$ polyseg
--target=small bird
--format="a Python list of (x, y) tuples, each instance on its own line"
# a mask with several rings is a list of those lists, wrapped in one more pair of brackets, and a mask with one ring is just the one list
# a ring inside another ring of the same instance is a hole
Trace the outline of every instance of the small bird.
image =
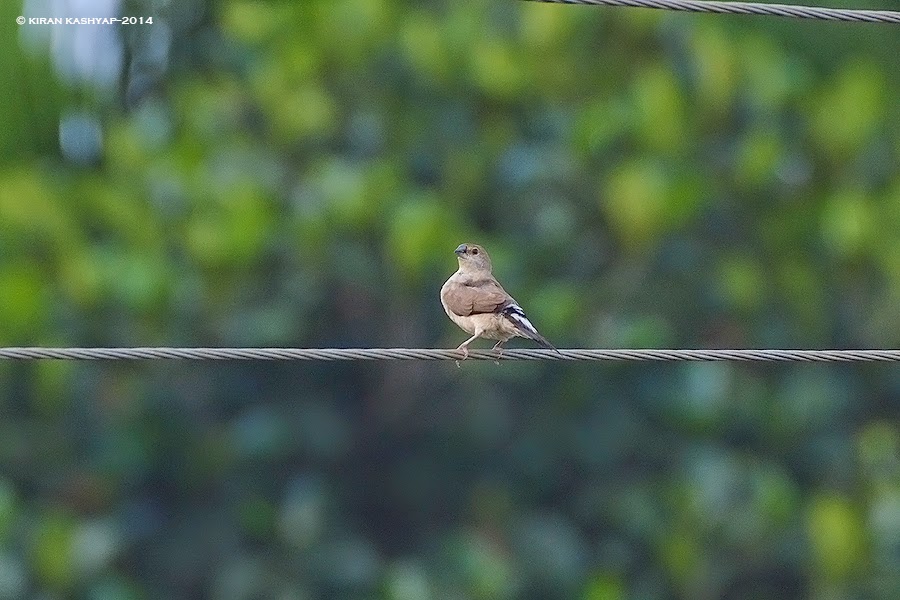
[(507, 293), (493, 276), (490, 257), (481, 245), (460, 244), (454, 251), (458, 258), (459, 268), (442, 287), (440, 295), (443, 307), (450, 319), (471, 336), (456, 349), (463, 351), (464, 358), (468, 358), (468, 345), (479, 337), (498, 341), (492, 349), (502, 351), (502, 344), (514, 337), (524, 337), (535, 341), (545, 348), (556, 350), (554, 346), (540, 334), (528, 319), (519, 304)]

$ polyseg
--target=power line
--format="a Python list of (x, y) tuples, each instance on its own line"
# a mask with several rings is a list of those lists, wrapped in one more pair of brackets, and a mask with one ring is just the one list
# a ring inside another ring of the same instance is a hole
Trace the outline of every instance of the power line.
[(740, 2), (725, 2), (712, 0), (527, 0), (525, 1), (562, 4), (637, 7), (676, 11), (725, 14), (760, 15), (808, 19), (835, 21), (883, 23), (900, 24), (900, 11), (865, 10), (800, 6), (795, 5)]
[[(462, 351), (445, 349), (371, 348), (322, 348), (183, 348), (161, 347), (111, 348), (77, 348), (8, 347), (0, 349), (0, 360), (251, 360), (318, 361), (407, 360), (462, 360)], [(505, 349), (499, 357), (497, 352), (488, 350), (470, 350), (469, 359), (480, 360), (515, 360), (672, 362), (676, 361), (715, 362), (900, 362), (900, 350), (799, 350), (777, 349), (562, 349), (558, 351), (543, 349)]]

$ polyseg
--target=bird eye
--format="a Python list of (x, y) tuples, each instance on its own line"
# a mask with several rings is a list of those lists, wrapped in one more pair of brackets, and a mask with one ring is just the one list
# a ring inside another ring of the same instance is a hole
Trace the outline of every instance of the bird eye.
[(477, 255), (479, 252), (479, 250), (477, 248), (473, 248), (471, 252), (473, 255)]

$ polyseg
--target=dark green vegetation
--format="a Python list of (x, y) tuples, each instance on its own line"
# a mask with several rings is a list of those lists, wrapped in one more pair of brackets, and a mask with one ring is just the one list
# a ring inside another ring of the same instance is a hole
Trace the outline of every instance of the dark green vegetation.
[[(444, 315), (437, 298), (460, 242), (477, 241), (490, 249), (499, 278), (558, 347), (899, 347), (900, 338), (900, 28), (527, 4), (515, 2), (340, 0), (269, 2), (126, 2), (130, 15), (156, 14), (154, 26), (117, 28), (123, 45), (103, 46), (100, 27), (61, 27), (54, 56), (48, 26), (16, 26), (17, 2), (0, 3), (0, 345), (376, 346), (454, 347), (466, 337)], [(381, 598), (390, 600), (519, 598), (648, 599), (894, 599), (900, 585), (900, 366), (504, 364), (401, 363), (87, 364), (34, 362), (0, 365), (0, 598)], [(87, 69), (66, 45), (72, 36), (89, 34)]]

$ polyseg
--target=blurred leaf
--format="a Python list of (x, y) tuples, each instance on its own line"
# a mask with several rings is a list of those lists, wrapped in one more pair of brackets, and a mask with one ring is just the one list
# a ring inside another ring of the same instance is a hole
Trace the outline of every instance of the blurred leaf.
[(598, 575), (589, 581), (583, 596), (584, 600), (623, 600), (627, 597), (625, 586), (620, 578), (613, 575)]
[(34, 533), (32, 552), (32, 567), (41, 584), (59, 591), (69, 590), (76, 582), (76, 571), (73, 550), (76, 523), (69, 517), (57, 512), (45, 512), (41, 516)]
[(41, 269), (35, 264), (22, 261), (18, 264), (0, 265), (0, 324), (0, 343), (9, 345), (37, 343), (48, 317), (50, 302), (49, 291), (45, 285)]
[(744, 139), (740, 149), (736, 167), (737, 178), (751, 188), (756, 188), (761, 185), (775, 181), (779, 164), (783, 157), (784, 150), (780, 140), (775, 132), (764, 130), (754, 130)]
[(428, 600), (434, 597), (428, 577), (419, 564), (410, 562), (398, 564), (389, 568), (385, 587), (386, 589), (385, 595), (388, 600)]
[(871, 234), (875, 226), (875, 218), (866, 195), (858, 190), (838, 190), (829, 197), (822, 216), (822, 231), (824, 239), (839, 257), (849, 258), (858, 256), (864, 251), (868, 249), (868, 243), (871, 239)]
[(692, 31), (691, 43), (700, 105), (706, 110), (710, 110), (718, 117), (724, 116), (731, 107), (737, 92), (738, 71), (731, 41), (723, 30), (710, 24), (704, 27), (702, 23)]
[(273, 35), (285, 21), (294, 17), (294, 12), (289, 5), (265, 5), (252, 1), (234, 1), (223, 4), (222, 26), (224, 31), (239, 41), (247, 43), (257, 43), (265, 41)]
[(682, 585), (686, 584), (698, 566), (698, 558), (704, 554), (696, 545), (694, 538), (687, 531), (665, 534), (660, 547), (662, 561), (670, 577)]
[(15, 489), (11, 483), (5, 479), (0, 479), (0, 544), (4, 544), (7, 539), (10, 530), (15, 521), (19, 511), (19, 508)]
[(450, 562), (449, 567), (457, 571), (468, 595), (475, 599), (481, 600), (491, 598), (501, 599), (514, 597), (517, 586), (512, 565), (497, 546), (483, 536), (473, 533), (458, 537), (448, 549)]
[(634, 126), (643, 146), (650, 150), (665, 151), (673, 151), (683, 146), (687, 128), (684, 96), (671, 70), (655, 65), (636, 73), (632, 91), (632, 102), (634, 113)]
[(813, 113), (812, 132), (819, 144), (833, 156), (846, 155), (857, 151), (866, 143), (875, 132), (883, 118), (885, 107), (885, 84), (881, 71), (868, 62), (854, 61), (844, 65), (833, 82), (819, 95), (815, 96), (815, 109)]
[(833, 495), (820, 495), (815, 497), (809, 509), (808, 522), (808, 530), (816, 567), (820, 569), (829, 579), (846, 579), (856, 572), (865, 561), (866, 544), (863, 524), (853, 505), (848, 499)]
[(518, 57), (509, 43), (501, 39), (489, 38), (479, 40), (472, 56), (472, 69), (475, 82), (487, 95), (500, 98), (513, 99), (522, 89), (525, 84), (526, 76)]
[(743, 257), (734, 257), (723, 260), (720, 266), (719, 278), (724, 296), (728, 304), (743, 312), (757, 310), (762, 306), (766, 298), (768, 285), (764, 271), (756, 264)]
[(646, 160), (635, 160), (620, 167), (611, 173), (604, 186), (601, 201), (601, 208), (624, 243), (631, 250), (639, 250), (654, 242), (663, 233), (676, 228), (693, 216), (701, 201), (700, 190), (692, 175), (674, 178), (658, 163)]
[(439, 265), (447, 264), (449, 254), (461, 241), (461, 228), (454, 220), (452, 214), (431, 195), (410, 198), (397, 208), (391, 223), (387, 244), (389, 261), (400, 268), (401, 273), (418, 280), (424, 275), (428, 267), (439, 269)]

